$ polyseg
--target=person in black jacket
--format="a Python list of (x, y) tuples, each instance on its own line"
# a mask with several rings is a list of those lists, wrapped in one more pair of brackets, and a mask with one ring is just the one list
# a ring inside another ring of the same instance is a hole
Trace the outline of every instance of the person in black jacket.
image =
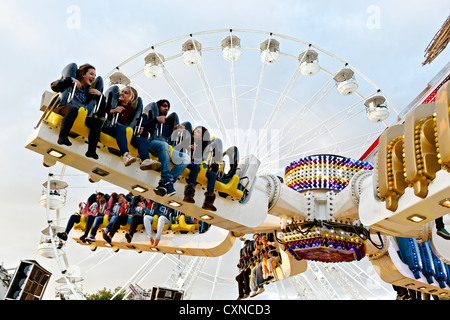
[(143, 219), (145, 211), (147, 207), (147, 200), (145, 197), (138, 195), (133, 198), (130, 211), (131, 218), (129, 231), (125, 234), (125, 237), (128, 243), (131, 243), (132, 241), (133, 236), (136, 231), (139, 224), (143, 224)]
[[(72, 144), (68, 138), (69, 133), (78, 115), (78, 111), (80, 107), (84, 107), (90, 103), (94, 98), (103, 95), (100, 91), (91, 87), (96, 79), (96, 71), (95, 67), (89, 64), (83, 64), (78, 68), (75, 78), (71, 77), (65, 77), (51, 83), (51, 89), (56, 92), (62, 92), (68, 88), (76, 84), (76, 88), (74, 94), (73, 99), (65, 105), (58, 105), (53, 111), (63, 116), (61, 127), (57, 143), (61, 145), (71, 146)], [(95, 137), (91, 137), (91, 131), (88, 138), (89, 142), (88, 149), (85, 156), (97, 159), (96, 148), (98, 139)], [(96, 118), (86, 118), (86, 124), (89, 128), (92, 125), (91, 121)]]
[[(207, 156), (203, 153), (210, 142), (210, 135), (208, 130), (202, 126), (198, 126), (193, 130), (193, 134), (191, 136), (191, 163), (187, 167), (190, 171), (185, 189), (183, 202), (195, 203), (194, 199), (196, 182), (204, 156)], [(207, 188), (205, 195), (205, 199), (202, 208), (212, 211), (217, 211), (216, 207), (213, 205), (216, 196), (214, 192), (215, 184), (217, 179), (217, 175), (214, 171), (208, 170), (206, 172), (206, 178), (208, 179)]]
[[(185, 126), (181, 124), (171, 125), (166, 122), (168, 113), (170, 109), (170, 104), (168, 100), (162, 99), (156, 102), (158, 108), (159, 114), (146, 121), (143, 125), (143, 132), (151, 133), (151, 137), (147, 144), (148, 146), (148, 150), (152, 155), (157, 156), (160, 163), (161, 177), (157, 187), (154, 190), (157, 195), (162, 196), (166, 195), (169, 196), (175, 195), (176, 191), (173, 186), (179, 176), (184, 170), (190, 162), (189, 156), (187, 154), (174, 150), (170, 156), (170, 143), (173, 132), (177, 130), (181, 131), (185, 130)], [(171, 159), (174, 164), (171, 170), (170, 166)], [(141, 137), (138, 139), (146, 139)]]
[(238, 291), (239, 295), (237, 299), (238, 300), (244, 299), (249, 297), (250, 293), (250, 278), (251, 270), (250, 266), (251, 264), (252, 254), (249, 250), (249, 246), (250, 240), (246, 240), (244, 243), (244, 247), (240, 249), (240, 257), (238, 265), (237, 265), (240, 271), (236, 278), (237, 283), (238, 281)]

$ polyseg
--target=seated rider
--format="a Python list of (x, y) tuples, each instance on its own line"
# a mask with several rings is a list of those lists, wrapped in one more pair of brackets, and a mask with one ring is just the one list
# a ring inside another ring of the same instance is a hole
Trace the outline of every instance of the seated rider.
[(251, 276), (250, 260), (252, 257), (253, 252), (249, 252), (249, 248), (248, 243), (249, 245), (250, 240), (245, 240), (244, 245), (240, 250), (240, 257), (238, 265), (239, 270), (239, 274), (235, 278), (238, 283), (238, 291), (239, 295), (237, 300), (248, 298), (250, 294), (250, 274)]
[[(172, 209), (169, 208), (159, 203), (153, 202), (153, 206), (152, 210), (146, 208), (144, 218), (144, 226), (150, 240), (151, 246), (155, 247), (159, 244), (162, 233), (166, 225), (170, 224), (170, 216)], [(156, 234), (157, 235), (153, 236), (152, 225), (154, 219), (158, 219), (157, 226)]]
[(263, 269), (263, 277), (264, 281), (268, 282), (272, 280), (274, 278), (273, 271), (273, 267), (272, 262), (278, 257), (278, 253), (276, 252), (277, 246), (275, 242), (273, 241), (269, 241), (267, 235), (263, 235), (261, 238), (261, 242), (263, 246), (264, 254), (265, 260), (264, 258)]
[[(107, 203), (106, 199), (104, 195), (100, 195), (100, 197), (97, 197), (97, 201), (92, 204), (89, 208), (89, 214), (86, 218), (86, 223), (84, 235), (80, 236), (80, 240), (84, 242), (86, 241), (90, 242), (94, 242), (95, 240), (95, 233), (93, 233), (93, 226), (98, 217), (103, 217), (105, 214)], [(89, 231), (91, 231), (90, 235), (88, 236)]]
[(111, 244), (111, 240), (120, 227), (122, 225), (126, 225), (128, 222), (128, 216), (129, 204), (124, 194), (119, 194), (118, 201), (114, 205), (109, 215), (109, 222), (107, 226), (101, 230), (104, 240), (110, 244)]
[[(57, 233), (57, 235), (61, 240), (67, 241), (69, 232), (70, 232), (76, 223), (80, 223), (82, 214), (86, 216), (86, 227), (89, 231), (94, 219), (93, 218), (91, 223), (89, 216), (91, 216), (94, 210), (96, 204), (99, 199), (103, 197), (103, 194), (99, 192), (100, 193), (90, 195), (86, 202), (79, 204), (79, 211), (71, 215), (67, 223), (65, 231)], [(91, 213), (89, 212), (91, 208)], [(81, 240), (84, 242), (84, 239)]]
[[(97, 133), (98, 140), (100, 136), (100, 130), (109, 135), (115, 137), (123, 159), (125, 166), (128, 166), (137, 161), (138, 159), (134, 157), (129, 153), (128, 146), (128, 142), (126, 133), (126, 129), (131, 123), (137, 111), (133, 103), (139, 97), (137, 92), (132, 86), (126, 86), (121, 91), (118, 97), (118, 107), (108, 110), (107, 109), (108, 114), (113, 115), (118, 114), (118, 119), (117, 124), (110, 126), (102, 126), (102, 122), (99, 118), (95, 127), (91, 128), (91, 131), (95, 130)], [(132, 141), (133, 145), (136, 145), (140, 157), (143, 161), (140, 168), (143, 170), (147, 170), (151, 168), (155, 170), (159, 168), (159, 163), (149, 158), (145, 142), (137, 139), (133, 136)]]
[[(95, 97), (99, 97), (103, 94), (98, 90), (91, 87), (96, 79), (96, 71), (95, 67), (89, 64), (83, 64), (77, 69), (75, 78), (71, 77), (64, 77), (51, 83), (51, 89), (56, 92), (62, 92), (76, 84), (76, 88), (72, 100), (66, 104), (56, 106), (53, 111), (63, 116), (57, 144), (71, 146), (72, 144), (68, 138), (69, 133), (78, 115), (78, 111), (80, 107), (86, 107)], [(96, 149), (98, 138), (95, 137), (95, 132), (90, 132), (88, 139), (88, 150), (85, 156), (97, 159)], [(93, 118), (87, 117), (85, 123), (89, 127), (91, 127)], [(101, 102), (105, 102), (103, 98)]]
[(256, 232), (253, 236), (254, 240), (249, 242), (249, 248), (254, 249), (253, 253), (253, 257), (256, 264), (254, 268), (251, 270), (250, 285), (251, 292), (250, 297), (253, 297), (265, 291), (264, 287), (264, 283), (262, 267), (263, 265), (261, 249), (262, 249), (262, 244), (260, 240), (261, 235)]
[(131, 243), (133, 236), (137, 229), (138, 225), (143, 224), (143, 219), (145, 211), (147, 207), (147, 200), (142, 196), (139, 195), (134, 197), (133, 198), (131, 205), (130, 212), (131, 218), (129, 231), (125, 234), (125, 237), (128, 243)]
[[(166, 195), (171, 196), (175, 194), (176, 192), (173, 185), (190, 162), (189, 156), (181, 152), (173, 150), (171, 157), (170, 152), (171, 137), (173, 133), (178, 130), (182, 131), (185, 129), (184, 125), (178, 124), (172, 125), (166, 121), (168, 113), (170, 109), (170, 104), (168, 100), (163, 99), (156, 102), (158, 111), (158, 115), (154, 115), (143, 123), (143, 132), (151, 135), (149, 140), (143, 137), (136, 138), (138, 139), (144, 139), (147, 143), (149, 152), (153, 155), (158, 157), (158, 159), (161, 164), (161, 178), (157, 186), (154, 190), (157, 195), (162, 196)], [(173, 168), (170, 170), (170, 165), (171, 159), (174, 164)]]
[[(190, 147), (192, 151), (191, 154), (191, 163), (187, 167), (190, 171), (186, 186), (183, 201), (191, 203), (195, 203), (194, 199), (196, 182), (202, 162), (207, 155), (204, 154), (205, 149), (210, 142), (210, 135), (208, 130), (202, 126), (198, 126), (193, 131), (191, 138), (191, 143)], [(208, 170), (206, 172), (206, 177), (208, 181), (207, 185), (207, 189), (205, 193), (205, 199), (202, 208), (207, 210), (216, 211), (216, 207), (213, 205), (216, 196), (214, 192), (215, 184), (217, 179), (217, 175), (214, 171)]]
[(96, 234), (98, 229), (103, 223), (105, 219), (106, 214), (107, 215), (112, 217), (111, 212), (113, 205), (117, 202), (118, 198), (118, 193), (114, 192), (110, 195), (105, 194), (104, 197), (106, 202), (103, 207), (100, 211), (98, 215), (96, 216), (89, 235), (86, 239), (89, 242), (95, 242), (96, 240)]

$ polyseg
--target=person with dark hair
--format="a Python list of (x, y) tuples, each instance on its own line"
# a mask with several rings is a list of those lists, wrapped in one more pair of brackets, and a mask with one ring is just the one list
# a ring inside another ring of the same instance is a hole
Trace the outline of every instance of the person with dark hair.
[(261, 241), (261, 235), (256, 232), (253, 236), (253, 241), (248, 244), (253, 249), (253, 257), (257, 263), (255, 267), (251, 270), (250, 287), (252, 292), (250, 295), (251, 298), (265, 291), (263, 286), (264, 284), (262, 266), (263, 268), (262, 251), (263, 247)]
[(92, 242), (96, 241), (96, 234), (98, 229), (103, 223), (106, 215), (111, 216), (110, 218), (112, 218), (111, 211), (114, 205), (117, 201), (119, 196), (116, 192), (114, 192), (110, 195), (104, 195), (105, 201), (104, 208), (100, 210), (100, 214), (96, 216), (89, 235), (86, 239), (87, 241)]
[[(75, 78), (71, 77), (65, 77), (51, 83), (51, 89), (56, 92), (62, 92), (72, 86), (76, 85), (73, 97), (70, 102), (64, 105), (59, 105), (55, 107), (53, 111), (63, 116), (57, 144), (71, 146), (72, 144), (68, 138), (71, 129), (78, 115), (78, 111), (80, 107), (86, 107), (94, 98), (103, 95), (100, 91), (91, 87), (96, 79), (96, 71), (95, 67), (89, 64), (82, 64), (77, 70)], [(86, 156), (97, 159), (96, 149), (98, 138), (95, 137), (95, 132), (90, 132), (88, 139), (89, 142)], [(93, 118), (86, 118), (86, 125), (90, 127)]]
[[(195, 193), (196, 181), (200, 170), (200, 166), (207, 155), (204, 154), (206, 148), (210, 142), (210, 135), (208, 130), (202, 126), (198, 126), (193, 130), (193, 134), (191, 136), (191, 163), (187, 167), (190, 171), (185, 189), (183, 202), (195, 203), (194, 197)], [(217, 179), (217, 175), (214, 171), (208, 170), (206, 172), (206, 177), (208, 181), (207, 185), (207, 189), (205, 193), (205, 199), (202, 208), (213, 211), (217, 210), (213, 204), (216, 196), (214, 192), (215, 184)]]
[(65, 241), (68, 239), (68, 235), (76, 223), (80, 223), (82, 215), (86, 216), (86, 221), (85, 234), (79, 238), (84, 242), (93, 223), (95, 218), (99, 211), (99, 201), (104, 195), (100, 192), (95, 193), (88, 197), (87, 202), (79, 204), (79, 211), (71, 215), (67, 223), (65, 231), (57, 233), (57, 236), (61, 239)]
[(125, 237), (128, 243), (131, 243), (133, 236), (136, 231), (139, 224), (143, 224), (143, 220), (145, 211), (147, 207), (147, 200), (142, 196), (138, 195), (133, 198), (130, 211), (131, 218), (129, 231), (125, 234)]
[(118, 201), (114, 205), (109, 215), (109, 222), (107, 226), (101, 230), (104, 240), (110, 244), (111, 244), (112, 239), (115, 234), (119, 229), (121, 225), (126, 225), (128, 222), (128, 218), (129, 204), (124, 194), (119, 194)]
[[(174, 149), (171, 156), (170, 149), (171, 137), (174, 131), (178, 130), (182, 131), (186, 128), (181, 124), (177, 124), (173, 126), (166, 122), (167, 115), (170, 109), (170, 101), (163, 99), (158, 101), (157, 100), (158, 115), (147, 120), (143, 125), (143, 131), (151, 134), (150, 141), (143, 137), (137, 139), (145, 139), (148, 144), (148, 149), (151, 154), (158, 157), (158, 159), (161, 164), (161, 178), (157, 186), (154, 190), (157, 195), (162, 196), (166, 195), (170, 196), (174, 195), (176, 191), (173, 186), (179, 176), (184, 170), (190, 162), (189, 156)], [(171, 159), (174, 164), (173, 168), (171, 170), (170, 165)]]
[(273, 241), (269, 241), (269, 240), (266, 234), (261, 237), (261, 241), (263, 248), (263, 255), (264, 255), (262, 271), (263, 271), (263, 278), (266, 283), (274, 279), (273, 270), (273, 262), (277, 260), (278, 256), (278, 252), (276, 251), (277, 247), (276, 243)]
[[(84, 242), (85, 240), (89, 242), (95, 242), (95, 234), (98, 227), (94, 230), (95, 221), (99, 218), (104, 216), (106, 211), (107, 203), (106, 199), (103, 194), (97, 197), (97, 201), (92, 205), (90, 206), (89, 210), (90, 214), (87, 218), (85, 230), (84, 234), (79, 238)], [(88, 234), (90, 230), (90, 234)]]
[(250, 284), (251, 266), (252, 252), (249, 252), (249, 246), (250, 240), (245, 240), (244, 246), (240, 251), (240, 257), (239, 262), (237, 266), (241, 272), (236, 276), (236, 280), (238, 283), (238, 292), (239, 294), (237, 300), (248, 298), (250, 294)]

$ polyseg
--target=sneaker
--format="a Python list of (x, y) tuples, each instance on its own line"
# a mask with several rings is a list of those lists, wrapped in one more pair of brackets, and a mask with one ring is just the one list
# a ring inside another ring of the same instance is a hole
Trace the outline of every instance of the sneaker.
[(79, 240), (80, 239), (84, 244), (86, 241), (86, 237), (87, 236), (84, 235), (80, 236)]
[(450, 235), (446, 229), (444, 228), (442, 229), (438, 229), (437, 231), (437, 235), (438, 235), (443, 238), (447, 240), (450, 240)]
[(111, 239), (108, 234), (107, 230), (105, 228), (101, 229), (101, 230), (104, 240), (110, 244), (111, 244)]
[(57, 233), (57, 236), (61, 239), (65, 241), (67, 241), (68, 236), (67, 235), (65, 232), (60, 232), (62, 233)]
[(256, 294), (260, 294), (264, 292), (265, 291), (264, 287), (259, 287), (257, 291), (256, 290)]
[(167, 191), (166, 187), (165, 189), (165, 185), (164, 183), (160, 181), (157, 187), (153, 189), (156, 195), (157, 194), (158, 196), (162, 196), (166, 195)]
[(157, 170), (161, 167), (161, 163), (152, 159), (146, 159), (141, 163), (140, 168), (142, 170)]
[(172, 182), (169, 182), (165, 184), (165, 187), (167, 191), (167, 196), (172, 196), (176, 194), (176, 190), (174, 189), (173, 184)]
[(251, 298), (257, 295), (258, 294), (257, 291), (252, 291), (252, 292), (249, 297)]
[(124, 164), (126, 167), (130, 166), (130, 165), (138, 160), (136, 157), (131, 156), (129, 152), (127, 152), (122, 156), (124, 163)]
[(95, 236), (91, 235), (89, 235), (86, 239), (86, 241), (91, 242), (95, 242), (96, 240)]

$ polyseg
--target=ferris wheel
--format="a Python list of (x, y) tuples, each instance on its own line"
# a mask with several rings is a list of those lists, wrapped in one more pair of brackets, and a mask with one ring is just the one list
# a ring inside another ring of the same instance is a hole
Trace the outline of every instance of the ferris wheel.
[(302, 156), (314, 154), (337, 154), (358, 158), (363, 154), (390, 122), (396, 121), (397, 109), (379, 87), (347, 61), (313, 44), (288, 36), (262, 31), (230, 29), (207, 31), (188, 34), (152, 45), (119, 64), (104, 76), (110, 80), (110, 84), (135, 86), (141, 96), (147, 103), (168, 97), (172, 105), (171, 110), (177, 113), (181, 121), (189, 121), (194, 125), (203, 125), (223, 140), (227, 146), (237, 145), (240, 155), (254, 154), (261, 162), (261, 172), (280, 173), (289, 162)]
[[(284, 175), (284, 169), (290, 162), (308, 155), (319, 154), (334, 154), (357, 159), (372, 145), (387, 126), (397, 120), (398, 110), (380, 88), (348, 61), (335, 55), (313, 43), (288, 36), (270, 32), (251, 30), (223, 29), (186, 34), (152, 45), (113, 67), (103, 78), (109, 80), (109, 85), (130, 85), (136, 88), (145, 105), (163, 98), (171, 102), (170, 112), (176, 112), (181, 121), (190, 121), (193, 127), (203, 125), (223, 141), (225, 148), (236, 146), (241, 156), (254, 155), (261, 161), (258, 173)], [(177, 285), (190, 293), (194, 282), (191, 277), (200, 275), (199, 268), (192, 268), (189, 275), (167, 271), (167, 284), (175, 283), (174, 278), (181, 279)], [(154, 264), (163, 261), (162, 255), (153, 254), (122, 287), (126, 288), (133, 280), (150, 275)], [(120, 258), (120, 253), (115, 254), (103, 249), (88, 254), (101, 261)], [(77, 275), (65, 279), (71, 291), (76, 292)], [(46, 232), (55, 247), (55, 229), (48, 228)], [(55, 253), (62, 272), (68, 271), (61, 256)], [(188, 258), (182, 266), (191, 266), (195, 258)], [(212, 283), (216, 285), (217, 275)]]

